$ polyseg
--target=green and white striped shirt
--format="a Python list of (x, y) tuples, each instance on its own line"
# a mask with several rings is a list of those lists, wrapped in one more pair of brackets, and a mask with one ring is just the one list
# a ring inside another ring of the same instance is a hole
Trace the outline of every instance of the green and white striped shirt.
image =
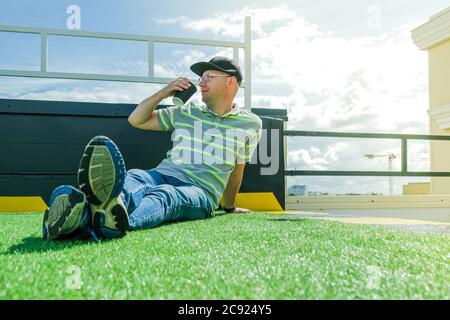
[(206, 105), (198, 106), (192, 102), (182, 107), (175, 106), (162, 109), (157, 111), (157, 118), (162, 129), (166, 131), (173, 131), (172, 137), (173, 145), (167, 156), (156, 168), (162, 174), (175, 177), (180, 180), (197, 186), (206, 191), (213, 212), (217, 208), (231, 173), (235, 167), (236, 163), (244, 163), (250, 161), (262, 134), (262, 120), (252, 112), (242, 109), (235, 105), (233, 109), (221, 117)]

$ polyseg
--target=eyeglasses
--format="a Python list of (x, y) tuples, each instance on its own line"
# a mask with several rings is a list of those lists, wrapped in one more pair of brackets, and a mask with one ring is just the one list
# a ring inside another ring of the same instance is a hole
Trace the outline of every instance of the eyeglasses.
[(198, 79), (198, 83), (200, 83), (202, 81), (206, 83), (209, 83), (213, 78), (220, 77), (233, 77), (229, 75), (217, 75), (207, 74), (203, 76)]

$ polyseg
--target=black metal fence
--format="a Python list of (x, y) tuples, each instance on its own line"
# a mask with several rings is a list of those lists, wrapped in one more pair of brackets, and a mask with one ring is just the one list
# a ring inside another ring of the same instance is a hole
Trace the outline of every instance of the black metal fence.
[(450, 177), (450, 172), (408, 171), (407, 162), (408, 164), (408, 140), (433, 140), (450, 141), (450, 135), (429, 135), (407, 134), (395, 134), (373, 133), (351, 133), (335, 132), (313, 131), (306, 131), (284, 130), (284, 136), (299, 137), (330, 137), (335, 138), (339, 137), (344, 138), (359, 138), (382, 139), (396, 139), (401, 140), (401, 171), (358, 171), (350, 170), (346, 171), (330, 170), (284, 170), (285, 176), (392, 176), (415, 177)]

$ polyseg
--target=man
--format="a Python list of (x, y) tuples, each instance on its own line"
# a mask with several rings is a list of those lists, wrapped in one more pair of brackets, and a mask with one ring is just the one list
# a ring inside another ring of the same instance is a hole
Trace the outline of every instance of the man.
[(56, 188), (50, 198), (50, 205), (44, 216), (43, 227), (44, 239), (113, 238), (124, 236), (128, 230), (154, 227), (166, 222), (211, 218), (223, 195), (223, 207), (226, 212), (244, 213), (250, 210), (235, 207), (235, 202), (242, 180), (245, 162), (249, 161), (261, 136), (261, 119), (254, 114), (237, 106), (233, 101), (242, 82), (241, 68), (232, 60), (224, 57), (215, 57), (209, 61), (192, 64), (191, 71), (200, 76), (199, 84), (204, 105), (198, 106), (193, 103), (156, 110), (156, 106), (164, 99), (186, 89), (191, 85), (187, 78), (180, 77), (140, 103), (128, 118), (130, 124), (138, 129), (173, 131), (172, 139), (175, 143), (166, 158), (157, 167), (150, 170), (133, 169), (126, 172), (124, 161), (118, 147), (107, 137), (99, 136), (92, 139), (85, 148), (78, 172), (79, 189), (67, 185)]

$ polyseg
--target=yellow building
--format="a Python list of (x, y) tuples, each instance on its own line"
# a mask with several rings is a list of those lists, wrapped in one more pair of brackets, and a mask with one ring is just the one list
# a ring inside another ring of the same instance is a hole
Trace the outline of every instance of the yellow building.
[[(430, 134), (443, 135), (450, 135), (450, 7), (432, 16), (429, 21), (413, 30), (412, 37), (415, 44), (422, 50), (428, 50), (429, 80), (429, 122)], [(430, 141), (430, 167), (431, 171), (450, 171), (450, 142), (446, 141)], [(450, 178), (446, 177), (435, 177), (431, 179), (431, 194), (436, 195), (450, 194)]]
[(403, 185), (403, 195), (430, 195), (431, 193), (431, 187), (430, 183), (409, 183), (405, 185)]

